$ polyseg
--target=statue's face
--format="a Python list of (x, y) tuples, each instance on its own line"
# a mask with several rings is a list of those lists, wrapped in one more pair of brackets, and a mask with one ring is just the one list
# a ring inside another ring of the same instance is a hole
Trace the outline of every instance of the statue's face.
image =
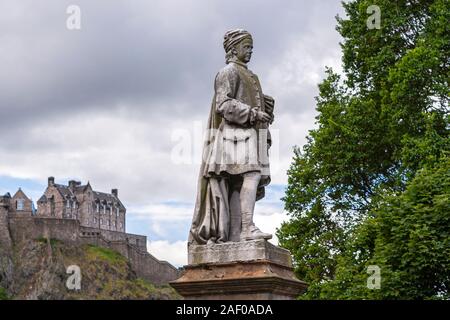
[(250, 61), (252, 53), (253, 47), (253, 43), (252, 39), (248, 38), (245, 38), (244, 40), (239, 43), (235, 46), (236, 56), (237, 59), (242, 62), (247, 63)]

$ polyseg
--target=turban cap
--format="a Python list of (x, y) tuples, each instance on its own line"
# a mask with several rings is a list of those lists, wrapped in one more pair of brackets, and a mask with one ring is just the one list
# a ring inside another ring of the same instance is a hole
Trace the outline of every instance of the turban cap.
[(224, 40), (223, 44), (224, 48), (227, 53), (231, 50), (231, 48), (243, 40), (243, 39), (248, 38), (252, 39), (251, 34), (248, 32), (242, 29), (234, 29), (236, 30), (231, 30), (226, 32), (224, 36)]

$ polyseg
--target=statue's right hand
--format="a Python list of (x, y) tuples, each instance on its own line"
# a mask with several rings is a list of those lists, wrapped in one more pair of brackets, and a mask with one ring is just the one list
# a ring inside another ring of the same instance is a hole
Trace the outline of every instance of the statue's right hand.
[(257, 120), (261, 121), (262, 122), (269, 122), (271, 120), (271, 116), (265, 112), (261, 111), (258, 111), (257, 114)]

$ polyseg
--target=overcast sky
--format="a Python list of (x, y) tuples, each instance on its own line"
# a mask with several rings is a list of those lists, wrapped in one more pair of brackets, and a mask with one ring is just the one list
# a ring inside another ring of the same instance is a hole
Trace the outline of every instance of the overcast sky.
[[(90, 181), (95, 190), (108, 192), (113, 188), (118, 188), (120, 197), (128, 209), (127, 232), (148, 235), (150, 253), (179, 266), (187, 263), (186, 242), (193, 211), (199, 166), (197, 146), (201, 143), (201, 129), (205, 126), (213, 93), (213, 81), (218, 70), (224, 66), (223, 35), (227, 30), (239, 27), (253, 33), (254, 51), (249, 68), (259, 76), (264, 93), (275, 97), (275, 120), (272, 130), (276, 137), (272, 153), (272, 183), (267, 190), (265, 199), (257, 203), (255, 220), (263, 231), (273, 232), (286, 217), (281, 200), (287, 181), (286, 173), (293, 155), (292, 147), (304, 145), (308, 130), (314, 128), (316, 86), (324, 76), (325, 65), (340, 70), (340, 38), (335, 29), (335, 15), (343, 14), (339, 0), (310, 1), (288, 0), (259, 1), (177, 0), (85, 0), (41, 0), (1, 0), (0, 9), (0, 193), (15, 192), (19, 186), (35, 200), (44, 192), (48, 176), (55, 176), (57, 183), (66, 183), (70, 179)], [(69, 30), (65, 24), (70, 15), (65, 12), (69, 5), (78, 5), (81, 10), (81, 30)], [(192, 145), (180, 164), (174, 156), (181, 141)]]

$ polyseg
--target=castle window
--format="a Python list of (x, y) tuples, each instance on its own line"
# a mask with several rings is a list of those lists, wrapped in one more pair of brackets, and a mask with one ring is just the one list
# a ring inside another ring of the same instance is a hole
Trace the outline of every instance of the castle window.
[(23, 211), (24, 209), (25, 204), (25, 200), (23, 199), (18, 199), (16, 205), (16, 209), (19, 211)]
[(100, 206), (98, 202), (96, 205), (96, 210), (98, 214), (100, 211)]
[(118, 218), (119, 217), (119, 213), (120, 209), (119, 206), (116, 210), (116, 217)]
[(98, 218), (94, 217), (94, 224), (97, 224), (97, 219)]
[(70, 209), (71, 205), (70, 207), (70, 202), (68, 199), (66, 203), (66, 208)]
[(55, 216), (55, 203), (53, 195), (50, 200), (50, 204), (51, 216)]
[(76, 209), (77, 205), (75, 201), (73, 203), (73, 209)]
[(100, 224), (103, 225), (103, 219), (100, 219)]
[(108, 219), (107, 224), (107, 226), (110, 227), (110, 221)]
[(106, 214), (106, 206), (103, 206), (103, 214)]

